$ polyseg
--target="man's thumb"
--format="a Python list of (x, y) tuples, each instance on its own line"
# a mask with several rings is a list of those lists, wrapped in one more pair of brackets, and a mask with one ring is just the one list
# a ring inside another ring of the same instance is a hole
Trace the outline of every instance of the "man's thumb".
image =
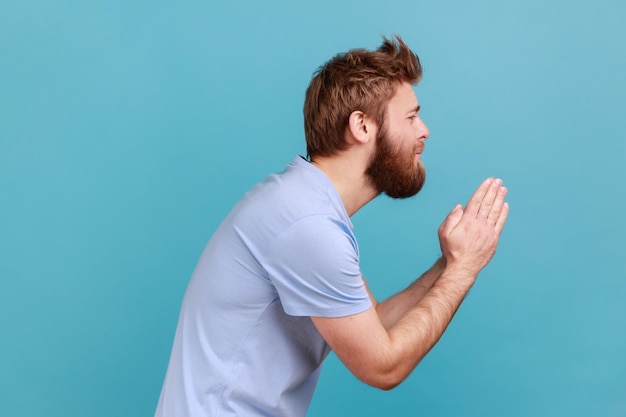
[(461, 219), (463, 215), (463, 210), (461, 204), (457, 204), (447, 216), (442, 225), (442, 232), (447, 235), (457, 226)]

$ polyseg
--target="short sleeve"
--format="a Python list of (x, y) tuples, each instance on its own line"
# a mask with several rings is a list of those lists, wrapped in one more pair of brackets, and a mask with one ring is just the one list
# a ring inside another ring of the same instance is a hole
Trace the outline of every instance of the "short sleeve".
[(295, 223), (277, 237), (268, 249), (264, 263), (270, 279), (276, 288), (285, 312), (290, 315), (301, 316), (340, 317), (363, 312), (372, 305), (363, 281), (359, 265), (358, 247), (352, 232), (341, 222), (324, 215), (316, 215), (307, 217)]

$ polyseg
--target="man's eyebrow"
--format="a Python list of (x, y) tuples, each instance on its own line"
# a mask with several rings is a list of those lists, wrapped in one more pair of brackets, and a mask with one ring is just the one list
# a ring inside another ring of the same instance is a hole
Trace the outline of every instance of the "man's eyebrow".
[(408, 112), (408, 114), (413, 113), (419, 113), (419, 112), (421, 109), (421, 105), (418, 105), (412, 109)]

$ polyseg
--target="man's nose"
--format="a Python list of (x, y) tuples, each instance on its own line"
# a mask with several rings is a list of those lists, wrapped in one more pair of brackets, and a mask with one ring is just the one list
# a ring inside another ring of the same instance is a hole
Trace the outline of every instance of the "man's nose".
[(417, 131), (418, 135), (418, 140), (427, 140), (430, 134), (429, 130), (425, 123), (422, 121), (419, 126)]

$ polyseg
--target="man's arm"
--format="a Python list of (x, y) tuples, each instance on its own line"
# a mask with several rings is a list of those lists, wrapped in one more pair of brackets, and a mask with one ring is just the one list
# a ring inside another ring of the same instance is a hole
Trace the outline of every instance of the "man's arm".
[(312, 317), (314, 324), (331, 347), (353, 374), (366, 383), (382, 389), (391, 389), (404, 380), (441, 337), (479, 272), (492, 258), (508, 213), (508, 205), (503, 201), (507, 190), (501, 186), (501, 181), (488, 179), (479, 187), (463, 210), (460, 205), (455, 207), (439, 228), (439, 236), (442, 252), (446, 262), (439, 278), (435, 280), (436, 272), (429, 278), (435, 282), (423, 296), (420, 302), (410, 307), (404, 315), (398, 314), (399, 306), (407, 306), (407, 302), (389, 303), (388, 313), (382, 314), (386, 323), (396, 321), (387, 329), (374, 307), (355, 315), (337, 318)]
[(413, 307), (418, 303), (431, 288), (441, 275), (446, 265), (445, 257), (441, 257), (435, 264), (408, 287), (404, 290), (383, 301), (378, 303), (366, 284), (366, 288), (382, 324), (388, 330)]

